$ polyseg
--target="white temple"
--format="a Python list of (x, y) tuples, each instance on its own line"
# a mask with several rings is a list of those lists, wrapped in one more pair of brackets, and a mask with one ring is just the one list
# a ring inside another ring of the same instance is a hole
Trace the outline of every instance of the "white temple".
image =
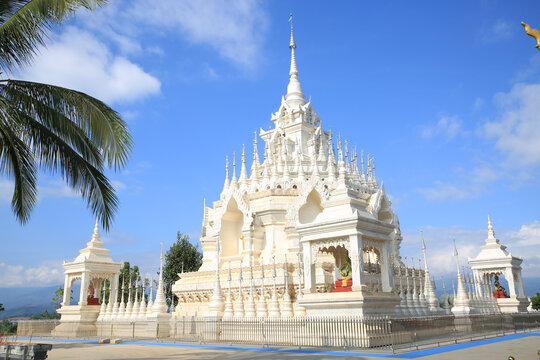
[[(384, 187), (376, 178), (374, 158), (368, 156), (366, 173), (362, 155), (359, 167), (356, 147), (349, 149), (347, 142), (338, 136), (336, 149), (331, 131), (325, 130), (311, 100), (306, 102), (299, 79), (295, 55), (296, 44), (291, 27), (290, 49), (291, 53), (290, 78), (286, 93), (277, 112), (270, 116), (275, 128), (265, 131), (261, 129), (258, 135), (264, 142), (264, 155), (260, 161), (257, 147), (258, 139), (254, 139), (253, 162), (248, 175), (244, 149), (242, 150), (240, 174), (237, 179), (235, 158), (230, 179), (228, 161), (226, 167), (226, 177), (220, 199), (204, 209), (202, 236), (203, 265), (198, 272), (183, 274), (173, 287), (174, 294), (179, 298), (178, 315), (221, 315), (225, 309), (222, 305), (209, 309), (217, 274), (223, 283), (219, 287), (228, 289), (230, 280), (232, 294), (226, 296), (248, 305), (256, 298), (258, 302), (266, 301), (274, 316), (292, 316), (297, 313), (312, 315), (321, 314), (340, 314), (345, 309), (354, 314), (373, 313), (393, 313), (400, 299), (394, 290), (394, 270), (402, 264), (399, 258), (399, 245), (401, 241), (398, 218), (393, 211)], [(337, 270), (346, 263), (349, 258), (353, 291), (334, 292)], [(423, 281), (423, 270), (408, 269), (417, 293)], [(243, 298), (237, 299), (241, 289)], [(239, 317), (242, 312), (238, 304)]]
[[(320, 117), (315, 111), (311, 99), (307, 103), (299, 79), (295, 55), (296, 45), (291, 25), (290, 49), (291, 53), (290, 76), (286, 95), (282, 98), (279, 110), (270, 117), (275, 127), (256, 134), (253, 145), (253, 162), (248, 173), (244, 147), (241, 155), (239, 177), (236, 173), (236, 160), (233, 156), (231, 177), (228, 159), (224, 184), (219, 199), (203, 209), (202, 235), (203, 265), (197, 272), (181, 273), (172, 290), (179, 302), (169, 311), (165, 300), (161, 267), (154, 301), (153, 285), (146, 289), (144, 280), (135, 287), (125, 288), (125, 279), (119, 280), (121, 263), (114, 262), (100, 240), (97, 223), (92, 239), (73, 262), (64, 263), (66, 278), (61, 322), (53, 332), (59, 335), (69, 332), (89, 334), (96, 331), (117, 336), (168, 336), (176, 319), (188, 316), (210, 319), (290, 318), (322, 315), (363, 317), (372, 314), (402, 317), (416, 317), (446, 313), (439, 305), (429, 271), (426, 248), (422, 234), (423, 262), (400, 257), (401, 234), (398, 217), (393, 211), (384, 186), (376, 177), (374, 158), (368, 155), (367, 160), (338, 135), (336, 143), (331, 131), (323, 129)], [(458, 319), (474, 314), (526, 311), (527, 304), (521, 276), (521, 260), (508, 253), (495, 237), (489, 220), (488, 238), (477, 258), (469, 260), (473, 274), (459, 267), (457, 248), (454, 252), (457, 268), (457, 291), (454, 295), (452, 312)], [(510, 297), (494, 297), (493, 276), (503, 274), (509, 282)], [(78, 305), (70, 305), (69, 295), (72, 284), (77, 278), (82, 282)], [(259, 158), (258, 137), (264, 141), (264, 154)]]

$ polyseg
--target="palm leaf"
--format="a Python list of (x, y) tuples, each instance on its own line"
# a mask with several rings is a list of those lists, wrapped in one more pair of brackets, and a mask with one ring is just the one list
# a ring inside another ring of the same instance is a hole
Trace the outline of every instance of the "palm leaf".
[(12, 209), (21, 223), (25, 223), (29, 220), (31, 211), (37, 201), (36, 172), (33, 155), (29, 147), (20, 138), (22, 129), (20, 127), (11, 125), (17, 123), (16, 119), (19, 115), (4, 98), (0, 98), (0, 173), (6, 174), (14, 179), (15, 186), (12, 201)]
[(102, 102), (80, 92), (50, 85), (22, 81), (6, 80), (0, 88), (0, 96), (18, 113), (18, 117), (11, 117), (9, 126), (20, 129), (21, 138), (32, 150), (35, 159), (41, 167), (54, 172), (59, 171), (70, 186), (82, 194), (95, 215), (101, 219), (104, 228), (108, 229), (112, 221), (113, 214), (118, 206), (118, 199), (110, 182), (102, 173), (105, 164), (119, 168), (124, 166), (128, 159), (132, 146), (132, 140), (125, 123), (117, 113)]
[[(123, 168), (129, 159), (132, 148), (132, 139), (127, 126), (118, 113), (102, 102), (83, 93), (76, 91), (56, 86), (31, 82), (14, 80), (6, 80), (0, 90), (0, 94), (6, 97), (13, 105), (29, 116), (35, 118), (68, 142), (79, 139), (74, 132), (82, 131), (88, 140), (102, 151), (102, 157), (106, 162), (108, 166), (117, 169)], [(84, 148), (81, 144), (72, 144), (85, 156)], [(96, 166), (102, 166), (97, 162), (92, 162)], [(88, 162), (91, 159), (84, 157)]]
[(53, 25), (60, 24), (70, 17), (75, 11), (81, 7), (92, 9), (96, 6), (103, 6), (107, 0), (2, 0), (0, 7), (0, 68), (10, 71), (17, 67), (30, 62), (40, 45), (44, 45), (45, 36)]

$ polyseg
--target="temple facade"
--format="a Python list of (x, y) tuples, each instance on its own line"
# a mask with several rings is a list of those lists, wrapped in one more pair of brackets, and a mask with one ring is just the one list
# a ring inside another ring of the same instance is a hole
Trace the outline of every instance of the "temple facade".
[[(258, 131), (253, 142), (253, 160), (249, 172), (243, 147), (240, 162), (240, 172), (237, 178), (236, 159), (232, 160), (232, 176), (227, 158), (225, 182), (219, 199), (210, 206), (204, 206), (201, 243), (203, 252), (203, 266), (196, 272), (182, 274), (172, 289), (178, 298), (177, 315), (231, 316), (231, 303), (234, 316), (264, 316), (271, 312), (272, 316), (317, 315), (341, 314), (343, 310), (356, 314), (373, 313), (392, 314), (401, 300), (394, 281), (396, 277), (407, 276), (409, 291), (420, 313), (426, 313), (428, 307), (418, 297), (426, 281), (424, 269), (404, 266), (399, 254), (401, 237), (398, 217), (393, 210), (383, 183), (376, 178), (374, 157), (368, 155), (366, 159), (338, 135), (336, 140), (331, 130), (325, 129), (311, 99), (307, 102), (301, 87), (295, 53), (296, 45), (292, 28), (289, 48), (291, 52), (290, 75), (287, 91), (278, 109), (271, 117), (273, 128)], [(225, 303), (212, 303), (216, 287), (227, 296)], [(261, 139), (264, 144), (263, 156), (259, 157), (258, 144)], [(244, 303), (243, 315), (241, 306), (235, 303)]]

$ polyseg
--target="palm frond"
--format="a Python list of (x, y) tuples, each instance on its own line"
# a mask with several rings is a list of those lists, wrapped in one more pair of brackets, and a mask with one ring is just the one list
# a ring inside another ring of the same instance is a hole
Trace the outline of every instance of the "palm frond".
[(36, 175), (36, 169), (32, 152), (25, 142), (21, 140), (22, 128), (12, 125), (17, 123), (16, 119), (19, 115), (4, 98), (0, 98), (0, 173), (5, 174), (13, 178), (15, 186), (12, 201), (12, 209), (19, 221), (24, 224), (29, 220), (31, 211), (35, 205), (37, 200)]
[[(85, 159), (97, 167), (102, 166), (98, 160), (103, 159), (108, 166), (117, 169), (123, 168), (129, 159), (132, 149), (132, 138), (129, 133), (127, 124), (123, 121), (118, 113), (102, 102), (83, 93), (61, 87), (31, 82), (14, 80), (8, 80), (0, 89), (0, 94), (6, 97), (12, 105), (29, 116), (34, 118), (77, 149)], [(102, 151), (100, 159), (92, 159), (94, 152), (90, 151), (90, 143)]]
[(104, 229), (108, 230), (112, 222), (114, 212), (118, 207), (119, 202), (114, 188), (105, 175), (102, 174), (103, 169), (94, 166), (87, 161), (66, 142), (45, 126), (31, 117), (21, 113), (17, 124), (27, 136), (28, 141), (36, 145), (32, 146), (35, 158), (39, 159), (40, 165), (60, 171), (62, 178), (86, 200), (93, 213), (100, 218)]
[(125, 165), (131, 153), (132, 141), (126, 124), (117, 113), (102, 102), (80, 92), (50, 85), (22, 81), (8, 80), (0, 82), (0, 97), (19, 115), (11, 118), (10, 127), (20, 129), (19, 137), (32, 150), (35, 161), (42, 167), (53, 172), (59, 172), (69, 185), (82, 194), (95, 215), (100, 218), (104, 228), (108, 229), (112, 222), (113, 214), (118, 206), (118, 199), (110, 182), (103, 174), (104, 166), (120, 168)]
[(53, 25), (62, 23), (67, 19), (80, 7), (92, 9), (96, 6), (103, 6), (108, 0), (2, 0), (0, 8), (0, 68), (9, 71), (18, 66), (29, 63), (35, 54), (38, 47), (44, 45), (45, 37)]

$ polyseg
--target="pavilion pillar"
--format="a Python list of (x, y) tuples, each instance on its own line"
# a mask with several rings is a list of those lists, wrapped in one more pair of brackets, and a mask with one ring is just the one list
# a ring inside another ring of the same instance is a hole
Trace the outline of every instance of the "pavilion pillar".
[(526, 296), (525, 293), (524, 288), (521, 271), (517, 271), (516, 274), (517, 287), (518, 293), (518, 297), (523, 298), (527, 297)]
[(315, 292), (316, 283), (316, 279), (314, 255), (311, 250), (311, 246), (310, 242), (304, 242), (302, 245), (303, 252), (304, 270), (304, 293), (311, 293)]
[(382, 292), (388, 292), (392, 291), (393, 283), (393, 266), (390, 260), (390, 245), (387, 241), (381, 248), (381, 272)]
[(110, 284), (110, 289), (109, 302), (112, 302), (113, 304), (117, 302), (118, 288), (119, 278), (119, 274), (114, 274), (111, 279)]
[(483, 293), (482, 284), (481, 279), (482, 281), (481, 275), (477, 272), (479, 271), (474, 270), (473, 272), (475, 287), (477, 296), (481, 298), (483, 297)]
[(89, 274), (86, 272), (82, 272), (81, 285), (78, 304), (81, 305), (87, 305), (87, 297), (89, 282)]
[(509, 294), (511, 298), (516, 298), (516, 291), (514, 275), (512, 269), (507, 269), (505, 273), (506, 278), (508, 282), (509, 290), (510, 294)]
[(362, 291), (363, 286), (364, 282), (363, 267), (363, 257), (362, 238), (360, 234), (349, 235), (350, 256), (352, 271), (352, 285), (351, 290), (359, 292)]
[(63, 295), (62, 306), (69, 306), (70, 304), (71, 284), (71, 280), (69, 275), (67, 274), (65, 274), (64, 288)]

